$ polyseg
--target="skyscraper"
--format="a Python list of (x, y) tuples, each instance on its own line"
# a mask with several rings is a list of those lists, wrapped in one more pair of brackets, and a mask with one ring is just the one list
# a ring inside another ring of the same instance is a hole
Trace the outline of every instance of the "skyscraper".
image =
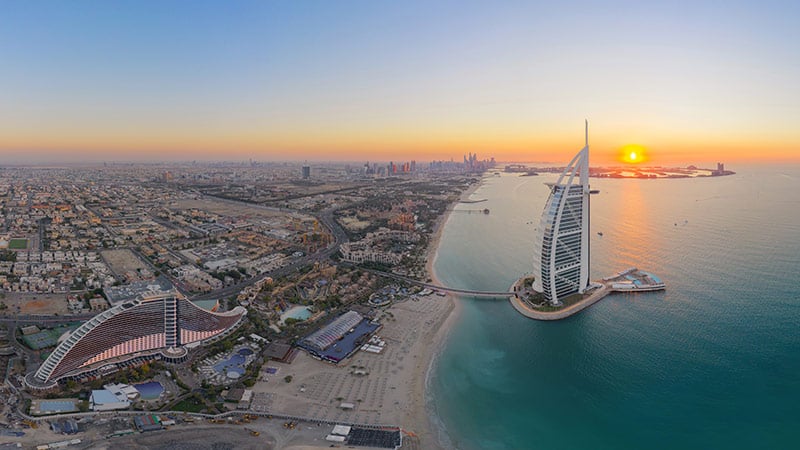
[(561, 305), (561, 299), (572, 294), (583, 293), (588, 284), (589, 276), (589, 200), (590, 192), (588, 179), (589, 171), (588, 120), (585, 127), (585, 146), (573, 158), (555, 183), (548, 183), (550, 194), (543, 212), (536, 236), (534, 260), (534, 290), (543, 293), (546, 299), (553, 305)]

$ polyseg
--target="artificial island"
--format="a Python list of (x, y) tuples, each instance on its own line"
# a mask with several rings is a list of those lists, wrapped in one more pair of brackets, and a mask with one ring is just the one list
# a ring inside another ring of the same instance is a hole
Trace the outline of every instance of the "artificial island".
[(548, 183), (550, 193), (541, 217), (534, 244), (534, 266), (533, 276), (520, 278), (511, 287), (510, 301), (516, 310), (527, 317), (539, 320), (559, 320), (579, 312), (600, 300), (611, 292), (632, 292), (662, 290), (666, 285), (656, 276), (635, 268), (631, 268), (597, 282), (589, 282), (590, 256), (590, 196), (594, 193), (589, 186), (589, 161), (588, 120), (585, 125), (585, 145), (573, 158), (554, 183)]
[(491, 292), (443, 287), (431, 270), (443, 222), (451, 211), (476, 212), (475, 219), (487, 217), (488, 208), (454, 210), (455, 204), (485, 202), (468, 198), (495, 161), (465, 154), (463, 162), (439, 161), (422, 168), (414, 162), (364, 165), (196, 164), (46, 168), (22, 167), (0, 171), (0, 251), (0, 318), (9, 332), (0, 334), (0, 366), (7, 367), (5, 389), (0, 395), (6, 406), (0, 432), (15, 443), (60, 446), (63, 442), (150, 444), (159, 438), (146, 432), (170, 429), (169, 435), (192, 443), (223, 439), (240, 447), (326, 444), (384, 448), (436, 446), (425, 408), (425, 373), (459, 305), (450, 294), (508, 299), (520, 313), (535, 319), (556, 320), (575, 314), (612, 292), (664, 289), (658, 277), (633, 269), (590, 283), (588, 135), (586, 143), (550, 189), (535, 244), (533, 277), (522, 277), (509, 291)]

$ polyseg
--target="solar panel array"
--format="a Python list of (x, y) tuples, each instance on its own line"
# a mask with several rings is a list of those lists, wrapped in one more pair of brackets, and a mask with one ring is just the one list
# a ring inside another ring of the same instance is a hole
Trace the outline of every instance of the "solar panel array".
[(363, 318), (360, 314), (354, 311), (349, 311), (332, 321), (332, 322), (316, 332), (304, 339), (306, 343), (319, 351), (323, 351), (342, 337), (352, 328), (359, 324)]
[(379, 430), (356, 428), (352, 428), (348, 436), (347, 441), (348, 445), (369, 447), (390, 448), (395, 449), (400, 447), (401, 443), (401, 436), (399, 430), (390, 431), (384, 430)]

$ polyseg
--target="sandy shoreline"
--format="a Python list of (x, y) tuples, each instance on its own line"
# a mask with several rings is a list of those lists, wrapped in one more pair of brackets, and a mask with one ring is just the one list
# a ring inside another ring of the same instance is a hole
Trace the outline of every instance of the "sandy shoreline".
[[(452, 295), (442, 296), (435, 294), (395, 303), (380, 312), (382, 327), (377, 333), (387, 345), (380, 354), (357, 352), (344, 363), (336, 365), (320, 362), (301, 352), (291, 364), (269, 362), (278, 373), (262, 373), (253, 388), (252, 409), (330, 422), (360, 424), (377, 424), (402, 427), (408, 434), (410, 448), (443, 449), (447, 444), (442, 444), (442, 428), (437, 423), (433, 405), (428, 405), (427, 388), (432, 367), (452, 327), (458, 320), (461, 310), (460, 301)], [(458, 201), (453, 201), (436, 222), (426, 252), (426, 268), (428, 275), (436, 284), (440, 284), (434, 269), (443, 229)], [(277, 448), (311, 444), (298, 439), (278, 443)], [(461, 194), (460, 199), (467, 199), (482, 183), (477, 181)], [(356, 406), (348, 408), (341, 407), (345, 402)]]
[[(453, 325), (457, 322), (462, 310), (462, 303), (452, 294), (447, 294), (445, 298), (449, 305), (449, 312), (439, 324), (429, 346), (427, 346), (425, 354), (421, 356), (427, 364), (426, 371), (414, 374), (414, 378), (420, 378), (421, 382), (414, 383), (416, 389), (411, 393), (416, 400), (410, 412), (407, 423), (415, 428), (424, 448), (437, 449), (444, 449), (442, 439), (447, 437), (438, 435), (444, 431), (433, 421), (438, 419), (435, 411), (431, 410), (427, 402), (428, 394), (429, 378), (437, 356), (439, 355)], [(468, 199), (482, 184), (482, 179), (463, 192), (458, 200), (451, 203), (437, 221), (427, 248), (426, 261), (426, 272), (434, 284), (442, 285), (435, 271), (435, 263), (438, 256), (441, 237), (446, 224), (455, 207), (460, 201)]]

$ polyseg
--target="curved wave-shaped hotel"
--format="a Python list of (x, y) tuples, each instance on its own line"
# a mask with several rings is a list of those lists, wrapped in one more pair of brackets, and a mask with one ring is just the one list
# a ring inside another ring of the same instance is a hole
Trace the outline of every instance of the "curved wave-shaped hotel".
[(185, 359), (189, 349), (224, 337), (240, 325), (246, 313), (245, 309), (239, 306), (228, 312), (218, 313), (202, 309), (177, 292), (145, 294), (136, 299), (127, 301), (97, 315), (65, 337), (38, 370), (30, 373), (24, 378), (27, 386), (34, 389), (48, 389), (54, 387), (59, 381), (71, 379), (77, 380), (96, 377), (115, 371), (118, 367), (138, 364), (145, 361), (160, 359), (170, 362), (179, 362)]

